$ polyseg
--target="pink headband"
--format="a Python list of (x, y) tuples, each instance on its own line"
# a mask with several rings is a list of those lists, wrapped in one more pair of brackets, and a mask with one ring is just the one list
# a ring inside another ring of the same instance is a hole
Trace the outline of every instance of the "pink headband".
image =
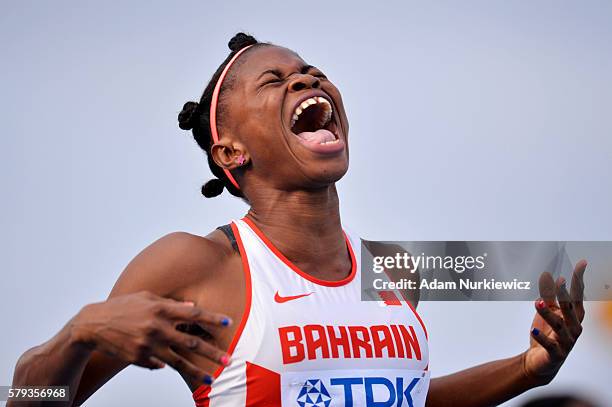
[[(252, 44), (239, 50), (229, 61), (222, 72), (215, 86), (212, 97), (210, 109), (210, 123), (212, 139), (214, 143), (218, 143), (220, 138), (218, 134), (216, 120), (216, 112), (220, 90), (224, 79), (230, 68), (240, 55), (255, 44)], [(228, 169), (223, 168), (224, 172), (232, 184), (239, 190), (240, 189), (238, 184)]]

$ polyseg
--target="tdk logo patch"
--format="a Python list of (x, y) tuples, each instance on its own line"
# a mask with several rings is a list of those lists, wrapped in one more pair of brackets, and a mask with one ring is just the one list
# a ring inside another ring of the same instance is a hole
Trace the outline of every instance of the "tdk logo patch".
[[(343, 377), (341, 378), (330, 378), (327, 386), (332, 389), (334, 395), (343, 395), (344, 406), (353, 406), (355, 402), (365, 399), (364, 407), (399, 407), (404, 406), (413, 407), (412, 391), (421, 378), (414, 378), (410, 380), (398, 377), (394, 380), (383, 377)], [(332, 399), (328, 390), (321, 379), (310, 379), (305, 382), (297, 398), (297, 402), (300, 407), (329, 407)], [(339, 400), (336, 400), (335, 406)]]
[(297, 398), (297, 402), (300, 407), (328, 407), (332, 401), (329, 393), (320, 379), (313, 379), (311, 380), (307, 380), (303, 386)]

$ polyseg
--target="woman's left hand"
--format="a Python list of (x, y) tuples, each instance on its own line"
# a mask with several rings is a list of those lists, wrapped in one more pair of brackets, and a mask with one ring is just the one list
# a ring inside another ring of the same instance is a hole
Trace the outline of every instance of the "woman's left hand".
[(572, 277), (570, 292), (567, 291), (565, 278), (561, 277), (555, 282), (549, 273), (542, 273), (539, 282), (539, 287), (541, 298), (535, 302), (536, 312), (531, 329), (530, 347), (524, 354), (524, 371), (528, 378), (539, 384), (545, 384), (551, 381), (557, 373), (575, 344), (582, 331), (582, 323), (585, 313), (583, 302), (584, 282), (583, 278), (587, 263), (584, 259), (576, 264)]

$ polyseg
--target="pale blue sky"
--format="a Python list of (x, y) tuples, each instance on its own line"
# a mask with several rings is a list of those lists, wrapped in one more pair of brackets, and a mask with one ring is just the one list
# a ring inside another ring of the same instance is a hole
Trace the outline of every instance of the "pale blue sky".
[[(258, 38), (294, 48), (307, 61), (322, 68), (342, 91), (351, 126), (351, 169), (339, 185), (344, 223), (367, 239), (392, 240), (612, 240), (612, 114), (612, 3), (604, 1), (571, 2), (567, 1), (370, 2), (172, 2), (4, 1), (0, 15), (1, 122), (0, 161), (3, 280), (0, 304), (5, 316), (0, 359), (0, 384), (10, 384), (13, 364), (23, 350), (52, 336), (83, 304), (104, 299), (122, 268), (142, 247), (170, 231), (181, 230), (203, 234), (246, 211), (242, 202), (227, 195), (206, 201), (198, 187), (210, 177), (206, 162), (189, 134), (178, 129), (175, 118), (184, 101), (198, 97), (210, 75), (227, 54), (226, 42), (238, 30), (248, 30)], [(432, 374), (441, 374), (524, 350), (533, 309), (530, 303), (423, 304), (420, 309), (431, 334)], [(169, 370), (154, 373), (130, 367), (91, 399), (89, 406), (191, 404), (190, 395), (178, 376)], [(586, 331), (551, 389), (577, 388), (612, 399), (608, 380), (612, 358), (610, 339), (594, 321), (592, 305)]]

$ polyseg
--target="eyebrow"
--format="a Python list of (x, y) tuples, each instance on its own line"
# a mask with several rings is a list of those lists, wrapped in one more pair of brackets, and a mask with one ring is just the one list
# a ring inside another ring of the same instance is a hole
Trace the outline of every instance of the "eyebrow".
[(280, 78), (282, 75), (280, 71), (276, 69), (269, 69), (262, 72), (257, 79), (259, 79), (263, 76), (267, 74), (273, 74)]
[[(259, 80), (262, 77), (267, 74), (273, 74), (278, 77), (281, 78), (283, 77), (282, 73), (277, 69), (269, 69), (262, 72), (257, 79)], [(300, 68), (300, 72), (301, 74), (305, 74), (312, 69), (316, 69), (317, 68), (311, 65), (305, 65)]]
[(315, 68), (314, 66), (310, 65), (305, 65), (300, 69), (301, 74), (305, 74), (311, 69)]

